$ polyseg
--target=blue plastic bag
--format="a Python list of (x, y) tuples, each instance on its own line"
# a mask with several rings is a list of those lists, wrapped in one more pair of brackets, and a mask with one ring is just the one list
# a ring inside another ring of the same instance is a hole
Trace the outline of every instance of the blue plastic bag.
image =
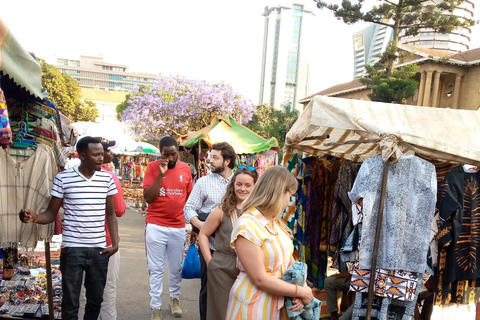
[(200, 261), (196, 246), (194, 245), (190, 245), (189, 247), (183, 264), (181, 276), (184, 279), (192, 279), (201, 278), (201, 268)]

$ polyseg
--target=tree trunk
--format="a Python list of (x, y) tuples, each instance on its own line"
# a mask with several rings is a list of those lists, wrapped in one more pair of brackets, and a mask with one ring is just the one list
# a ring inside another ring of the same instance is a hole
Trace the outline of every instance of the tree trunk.
[(400, 24), (403, 18), (402, 5), (403, 7), (403, 0), (399, 0), (399, 1), (396, 8), (396, 12), (395, 16), (393, 30), (392, 47), (392, 51), (388, 56), (386, 72), (386, 77), (391, 77), (393, 73), (394, 64), (397, 57), (398, 47), (398, 41), (400, 30)]

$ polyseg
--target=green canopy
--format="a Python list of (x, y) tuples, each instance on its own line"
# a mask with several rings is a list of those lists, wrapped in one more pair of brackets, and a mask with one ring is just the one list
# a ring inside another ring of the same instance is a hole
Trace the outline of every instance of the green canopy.
[(13, 80), (14, 83), (24, 89), (31, 94), (41, 99), (48, 97), (48, 93), (42, 89), (41, 74), (41, 66), (31, 54), (24, 50), (1, 19), (0, 20), (0, 71), (6, 76)]
[(238, 154), (251, 154), (269, 150), (272, 148), (278, 148), (278, 141), (273, 137), (267, 140), (236, 121), (232, 116), (228, 115), (229, 116), (220, 116), (216, 117), (212, 120), (211, 124), (191, 134), (181, 136), (179, 139), (179, 144), (187, 148), (197, 147), (200, 141), (210, 147), (217, 142), (226, 142), (230, 144)]

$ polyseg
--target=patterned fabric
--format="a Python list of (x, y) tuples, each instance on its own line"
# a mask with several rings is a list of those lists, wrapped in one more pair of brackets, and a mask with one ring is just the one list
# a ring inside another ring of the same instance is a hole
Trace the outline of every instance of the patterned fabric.
[[(50, 198), (50, 191), (52, 187), (56, 171), (56, 166), (53, 152), (50, 147), (43, 145), (38, 145), (36, 150), (29, 149), (0, 148), (0, 245), (5, 247), (15, 243), (20, 243), (28, 248), (35, 248), (37, 240), (50, 239), (53, 233), (54, 227), (54, 223), (43, 225), (32, 223), (25, 224), (20, 221), (18, 217), (19, 211), (24, 208), (40, 214), (47, 209)], [(12, 156), (12, 154), (20, 154), (24, 156)]]
[(341, 272), (346, 271), (345, 261), (341, 261), (341, 256), (338, 249), (342, 248), (346, 242), (353, 229), (352, 217), (352, 209), (351, 202), (348, 196), (348, 192), (351, 190), (359, 169), (360, 169), (360, 163), (353, 163), (349, 161), (345, 161), (340, 167), (338, 177), (335, 184), (331, 214), (331, 223), (330, 244), (331, 250), (336, 252), (334, 256), (332, 265), (338, 268)]
[[(398, 269), (421, 273), (425, 272), (429, 241), (430, 227), (434, 215), (436, 198), (437, 185), (435, 167), (427, 161), (414, 156), (403, 156), (397, 164), (390, 164), (389, 169), (384, 215), (382, 222), (377, 263), (377, 267), (381, 269)], [(359, 268), (370, 270), (376, 233), (384, 162), (381, 156), (365, 160), (361, 167), (349, 196), (353, 203), (357, 203), (363, 197), (363, 209), (364, 217), (359, 256)]]
[(466, 173), (462, 167), (458, 167), (449, 172), (439, 188), (439, 201), (437, 205), (443, 223), (437, 235), (439, 246), (438, 269), (438, 281), (436, 292), (435, 304), (443, 304), (454, 303), (461, 304), (476, 303), (480, 301), (480, 259), (476, 259), (480, 254), (480, 172), (472, 173)]
[(2, 90), (0, 88), (0, 146), (3, 145), (9, 145), (11, 144), (12, 132), (10, 125), (7, 106), (6, 103), (4, 94)]
[[(293, 247), (291, 239), (281, 229), (276, 223), (273, 227), (273, 229), (268, 226), (269, 221), (256, 209), (252, 208), (250, 212), (246, 212), (239, 218), (237, 223), (234, 227), (232, 234), (231, 246), (235, 249), (235, 242), (240, 235), (254, 244), (260, 247), (264, 261), (264, 266), (267, 273), (271, 276), (281, 278), (288, 267), (293, 251)], [(284, 304), (284, 297), (268, 293), (255, 286), (246, 272), (240, 261), (238, 259), (237, 266), (240, 272), (230, 292), (228, 309), (226, 320), (237, 319), (279, 319), (280, 315), (280, 310)]]
[[(374, 292), (376, 296), (407, 301), (415, 301), (416, 297), (415, 294), (419, 278), (421, 274), (415, 272), (411, 272), (400, 270), (396, 270), (376, 269)], [(357, 260), (354, 267), (351, 279), (350, 290), (357, 292), (361, 292), (368, 293), (368, 289), (370, 281), (371, 274), (370, 270), (363, 270), (359, 269)]]
[[(421, 284), (422, 279), (420, 276), (415, 295), (414, 301), (404, 301), (396, 299), (385, 298), (374, 296), (373, 300), (371, 316), (371, 320), (409, 320), (413, 319), (416, 302)], [(355, 297), (354, 307), (352, 315), (352, 320), (366, 320), (368, 300), (368, 293), (356, 292)]]

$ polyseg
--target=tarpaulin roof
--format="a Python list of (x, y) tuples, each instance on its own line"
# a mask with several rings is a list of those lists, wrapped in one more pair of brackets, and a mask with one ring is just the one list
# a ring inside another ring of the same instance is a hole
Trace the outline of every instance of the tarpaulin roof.
[(211, 122), (211, 124), (191, 134), (181, 136), (178, 140), (179, 144), (185, 147), (190, 148), (198, 146), (199, 141), (204, 141), (209, 148), (214, 144), (220, 142), (226, 142), (230, 144), (238, 154), (249, 154), (266, 151), (272, 148), (278, 148), (278, 141), (273, 137), (267, 140), (244, 126), (236, 122), (232, 116), (228, 115), (229, 116), (216, 116)]
[(24, 50), (22, 46), (18, 42), (1, 19), (0, 20), (0, 71), (6, 76), (13, 80), (14, 83), (24, 89), (30, 94), (42, 99), (48, 97), (48, 93), (42, 90), (41, 75), (41, 67), (40, 65), (31, 54)]
[(480, 111), (411, 106), (327, 97), (321, 96), (315, 96), (303, 111), (286, 136), (286, 149), (292, 148), (318, 155), (331, 155), (355, 161), (362, 161), (381, 154), (385, 160), (391, 156), (393, 163), (403, 155), (414, 152), (427, 158), (457, 163), (480, 165)]

